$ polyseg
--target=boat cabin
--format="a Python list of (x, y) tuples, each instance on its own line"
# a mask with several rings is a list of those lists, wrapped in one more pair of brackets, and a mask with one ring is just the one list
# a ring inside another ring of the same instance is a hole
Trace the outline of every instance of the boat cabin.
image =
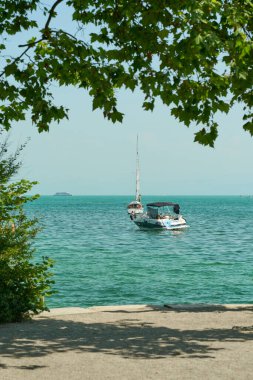
[(180, 211), (180, 207), (178, 204), (170, 202), (154, 202), (156, 203), (151, 203), (147, 204), (147, 216), (152, 219), (178, 219), (179, 211)]
[(135, 209), (139, 210), (137, 209), (142, 209), (142, 205), (141, 203), (137, 201), (134, 201), (130, 203), (127, 207), (129, 209)]

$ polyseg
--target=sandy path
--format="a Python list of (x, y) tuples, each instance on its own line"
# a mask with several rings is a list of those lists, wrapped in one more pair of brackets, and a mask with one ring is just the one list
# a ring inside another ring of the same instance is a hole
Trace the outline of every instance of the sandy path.
[(37, 317), (32, 321), (19, 324), (0, 325), (0, 380), (41, 379), (65, 380), (88, 379), (94, 380), (115, 379), (174, 379), (223, 379), (253, 379), (253, 305), (230, 305), (185, 307), (178, 305), (171, 308), (146, 306), (131, 306), (101, 307), (87, 309), (77, 308), (56, 309)]

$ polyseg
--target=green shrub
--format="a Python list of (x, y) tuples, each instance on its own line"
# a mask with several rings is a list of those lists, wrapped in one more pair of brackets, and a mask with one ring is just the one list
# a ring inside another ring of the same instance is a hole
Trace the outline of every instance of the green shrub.
[[(0, 323), (21, 321), (22, 319), (30, 317), (31, 313), (37, 313), (48, 309), (44, 301), (44, 296), (49, 296), (53, 293), (52, 288), (53, 281), (50, 269), (54, 263), (48, 258), (44, 256), (39, 264), (35, 262), (33, 243), (35, 237), (39, 230), (37, 219), (28, 217), (23, 209), (25, 204), (38, 198), (38, 195), (32, 196), (26, 196), (27, 192), (31, 190), (33, 186), (37, 182), (31, 182), (27, 180), (12, 181), (20, 168), (21, 164), (18, 160), (20, 153), (25, 146), (21, 146), (14, 154), (8, 154), (7, 150), (7, 138), (0, 145)], [(3, 136), (0, 131), (0, 138)]]

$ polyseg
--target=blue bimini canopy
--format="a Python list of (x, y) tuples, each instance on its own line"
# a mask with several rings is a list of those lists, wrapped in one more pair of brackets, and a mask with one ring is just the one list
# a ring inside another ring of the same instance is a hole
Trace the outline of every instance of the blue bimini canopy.
[(147, 204), (147, 207), (154, 207), (156, 208), (168, 206), (173, 206), (173, 211), (177, 214), (179, 214), (180, 207), (179, 204), (171, 202), (153, 202), (155, 203), (151, 203)]

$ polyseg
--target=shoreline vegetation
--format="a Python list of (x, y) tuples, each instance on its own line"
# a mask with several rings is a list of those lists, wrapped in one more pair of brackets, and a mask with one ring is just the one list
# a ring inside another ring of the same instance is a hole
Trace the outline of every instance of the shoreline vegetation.
[(85, 308), (65, 308), (53, 309), (49, 312), (43, 312), (32, 319), (21, 324), (11, 324), (1, 325), (0, 367), (4, 379), (35, 379), (40, 378), (69, 379), (73, 380), (82, 378), (95, 380), (110, 379), (213, 379), (250, 379), (253, 371), (252, 352), (253, 328), (252, 320), (253, 304), (214, 305), (206, 304), (187, 304), (175, 305), (171, 304), (164, 306), (140, 305), (104, 306)]
[(21, 145), (13, 152), (9, 150), (9, 136), (5, 134), (0, 126), (0, 240), (0, 323), (15, 322), (21, 321), (29, 317), (30, 312), (36, 314), (48, 308), (43, 300), (45, 296), (48, 297), (55, 293), (52, 289), (53, 282), (51, 269), (53, 265), (53, 261), (46, 256), (40, 257), (38, 263), (35, 254), (36, 251), (33, 243), (41, 228), (35, 215), (30, 217), (26, 214), (25, 209), (27, 203), (37, 200), (39, 195), (27, 195), (37, 183), (23, 179), (16, 179), (22, 164), (20, 160), (20, 156), (27, 143)]

